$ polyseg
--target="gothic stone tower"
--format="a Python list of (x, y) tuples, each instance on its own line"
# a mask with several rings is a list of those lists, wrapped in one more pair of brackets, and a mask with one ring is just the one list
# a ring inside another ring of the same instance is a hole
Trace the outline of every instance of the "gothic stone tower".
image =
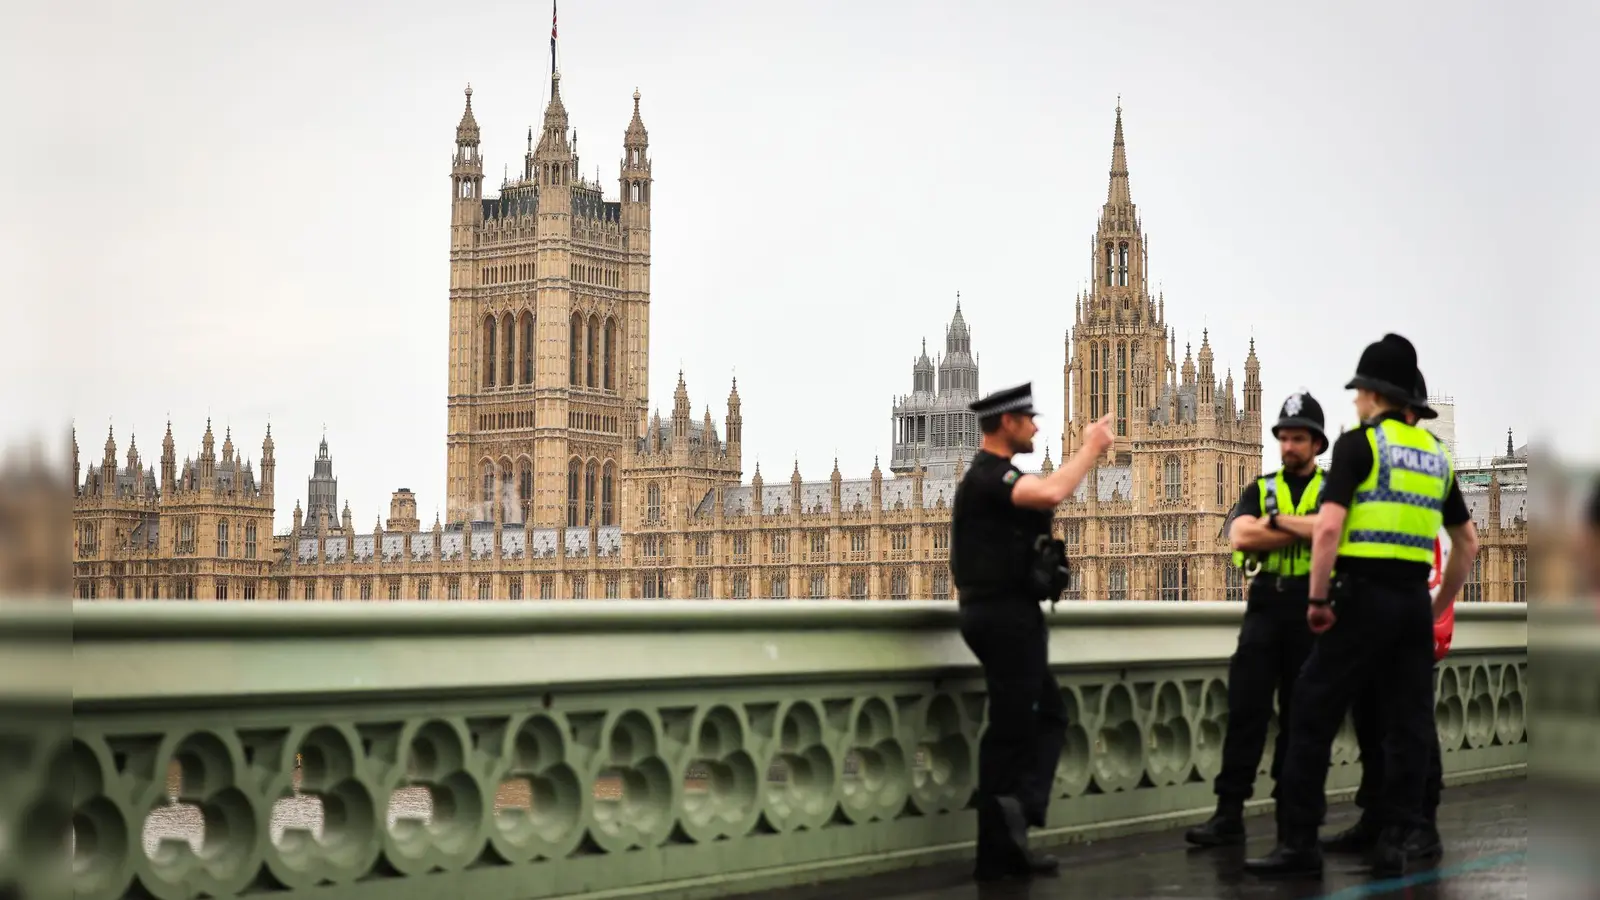
[(452, 202), (447, 480), (448, 521), (476, 520), (553, 527), (566, 525), (568, 507), (596, 508), (598, 496), (568, 497), (572, 489), (611, 494), (618, 465), (647, 422), (651, 163), (636, 91), (632, 118), (624, 133), (618, 201), (604, 200), (600, 184), (581, 177), (576, 142), (560, 93), (560, 74), (552, 73), (550, 99), (537, 145), (531, 128), (522, 178), (504, 183), (499, 198), (484, 198), (480, 134), (471, 106), (471, 87), (458, 128), (452, 172)]
[[(725, 429), (721, 438), (708, 405), (699, 421), (694, 420), (686, 382), (680, 370), (670, 421), (664, 421), (658, 411), (623, 466), (622, 506), (625, 513), (624, 530), (630, 537), (632, 559), (643, 562), (638, 595), (647, 599), (728, 597), (725, 585), (696, 579), (689, 569), (662, 565), (667, 559), (706, 559), (726, 552), (707, 534), (698, 535), (687, 545), (690, 522), (709, 521), (721, 532), (727, 512), (725, 492), (739, 485), (742, 474), (742, 414), (736, 379), (728, 396)], [(726, 548), (741, 557), (749, 552), (746, 539), (745, 549)]]
[(976, 416), (967, 407), (979, 397), (979, 369), (971, 350), (971, 335), (961, 311), (958, 293), (954, 316), (946, 331), (945, 348), (937, 366), (928, 358), (925, 339), (921, 356), (913, 363), (913, 392), (898, 398), (892, 406), (893, 419), (891, 470), (895, 475), (909, 475), (923, 465), (928, 476), (938, 478), (952, 477), (958, 468), (976, 452), (982, 440)]
[[(1263, 447), (1259, 367), (1252, 342), (1246, 361), (1242, 405), (1236, 400), (1232, 373), (1221, 382), (1213, 370), (1213, 353), (1206, 333), (1196, 361), (1190, 349), (1178, 370), (1175, 336), (1166, 321), (1164, 297), (1150, 293), (1148, 242), (1131, 194), (1120, 104), (1116, 113), (1108, 193), (1091, 246), (1092, 288), (1076, 297), (1075, 322), (1067, 339), (1063, 460), (1076, 449), (1086, 426), (1109, 412), (1113, 417), (1115, 438), (1110, 456), (1090, 478), (1091, 494), (1102, 484), (1119, 485), (1106, 497), (1091, 500), (1124, 504), (1121, 509), (1098, 509), (1113, 548), (1141, 546), (1173, 554), (1170, 558), (1107, 560), (1108, 583), (1099, 586), (1106, 594), (1180, 599), (1194, 594), (1221, 596), (1226, 572), (1224, 548), (1214, 540), (1224, 517), (1248, 480), (1258, 475)], [(1194, 553), (1208, 553), (1211, 558), (1178, 559)]]

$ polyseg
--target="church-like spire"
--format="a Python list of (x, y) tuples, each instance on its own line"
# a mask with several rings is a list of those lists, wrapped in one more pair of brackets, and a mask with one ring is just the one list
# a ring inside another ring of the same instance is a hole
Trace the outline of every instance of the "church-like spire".
[(457, 128), (457, 146), (478, 146), (480, 139), (480, 130), (472, 108), (472, 89), (469, 83), (465, 89), (465, 107)]
[(649, 208), (652, 177), (652, 165), (650, 160), (648, 135), (640, 114), (640, 94), (636, 88), (633, 94), (633, 106), (632, 117), (624, 133), (623, 155), (619, 172), (620, 198), (625, 208), (625, 222), (629, 227), (644, 229), (649, 227)]
[(1107, 203), (1113, 205), (1124, 205), (1131, 204), (1131, 196), (1120, 100), (1119, 95), (1116, 111), (1111, 167), (1109, 181)]
[(641, 94), (637, 89), (632, 93), (633, 106), (631, 119), (625, 131), (625, 148), (635, 147), (643, 148), (648, 146), (648, 132), (643, 122), (640, 108)]
[(947, 356), (959, 353), (970, 353), (971, 347), (971, 339), (970, 330), (962, 313), (960, 295), (957, 291), (955, 309), (952, 320), (947, 328), (945, 352)]
[(561, 74), (553, 71), (551, 78), (551, 96), (546, 108), (541, 138), (535, 151), (535, 158), (547, 161), (557, 160), (565, 162), (571, 159), (572, 152), (568, 137), (569, 133), (569, 120), (560, 92)]

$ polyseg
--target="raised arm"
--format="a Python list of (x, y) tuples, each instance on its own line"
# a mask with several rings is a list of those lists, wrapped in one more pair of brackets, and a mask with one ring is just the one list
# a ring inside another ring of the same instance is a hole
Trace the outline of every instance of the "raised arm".
[(1085, 429), (1083, 446), (1059, 468), (1047, 476), (1023, 474), (1013, 486), (1011, 497), (1015, 506), (1037, 510), (1051, 510), (1074, 492), (1098, 460), (1112, 444), (1111, 413)]

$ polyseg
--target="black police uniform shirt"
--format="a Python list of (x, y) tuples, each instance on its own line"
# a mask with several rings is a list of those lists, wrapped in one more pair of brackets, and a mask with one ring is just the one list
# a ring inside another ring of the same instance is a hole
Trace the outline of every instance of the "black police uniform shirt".
[[(1334, 444), (1332, 460), (1323, 487), (1322, 502), (1336, 504), (1349, 509), (1353, 504), (1357, 488), (1371, 473), (1374, 462), (1373, 452), (1366, 433), (1370, 424), (1341, 434)], [(1336, 564), (1338, 572), (1401, 584), (1409, 583), (1426, 586), (1431, 564), (1391, 559), (1352, 558), (1340, 556)], [(1460, 490), (1458, 480), (1453, 478), (1443, 509), (1443, 525), (1453, 527), (1467, 523), (1472, 518)], [(1389, 412), (1376, 419), (1391, 418), (1404, 422), (1403, 415)]]
[(1011, 492), (1023, 473), (1010, 459), (980, 449), (955, 492), (952, 514), (951, 571), (961, 601), (1026, 600), (1018, 594), (1029, 564), (1033, 541), (1038, 535), (1051, 533), (1051, 511), (1030, 510), (1013, 504)]

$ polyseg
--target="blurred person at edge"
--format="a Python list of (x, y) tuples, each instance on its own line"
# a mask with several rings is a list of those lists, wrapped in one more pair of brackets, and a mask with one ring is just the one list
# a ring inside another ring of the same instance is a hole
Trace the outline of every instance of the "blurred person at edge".
[(72, 535), (71, 486), (55, 467), (45, 464), (42, 450), (37, 445), (22, 453), (13, 448), (0, 454), (0, 601), (68, 598), (72, 591)]
[(1600, 596), (1600, 477), (1597, 477), (1585, 513), (1585, 539), (1582, 552), (1584, 556), (1592, 593)]

